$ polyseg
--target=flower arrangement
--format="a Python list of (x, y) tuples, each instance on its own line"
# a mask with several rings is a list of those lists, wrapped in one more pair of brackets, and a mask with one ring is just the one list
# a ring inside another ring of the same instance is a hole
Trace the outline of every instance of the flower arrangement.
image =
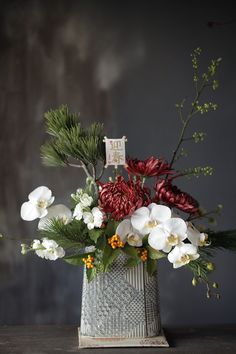
[[(51, 260), (61, 259), (73, 265), (85, 265), (88, 280), (92, 281), (97, 274), (108, 271), (111, 265), (122, 252), (127, 256), (126, 267), (134, 267), (143, 262), (149, 275), (155, 274), (157, 260), (165, 258), (176, 268), (187, 267), (193, 272), (192, 286), (196, 286), (198, 282), (205, 282), (207, 286), (207, 297), (220, 295), (212, 289), (218, 287), (217, 283), (210, 281), (208, 275), (214, 268), (211, 258), (217, 248), (236, 250), (235, 231), (216, 232), (207, 227), (200, 226), (199, 222), (204, 220), (212, 222), (214, 213), (220, 213), (221, 205), (211, 212), (204, 210), (190, 194), (180, 190), (175, 183), (176, 179), (184, 176), (195, 177), (211, 175), (213, 170), (209, 166), (191, 168), (181, 171), (173, 167), (186, 153), (183, 146), (188, 140), (199, 144), (205, 137), (204, 132), (192, 132), (190, 137), (186, 137), (186, 131), (189, 135), (190, 124), (195, 116), (204, 114), (217, 109), (217, 105), (211, 102), (199, 103), (203, 93), (207, 88), (215, 91), (219, 85), (215, 78), (221, 59), (212, 60), (206, 72), (199, 74), (199, 60), (201, 51), (198, 47), (192, 54), (193, 76), (195, 97), (187, 110), (185, 99), (176, 105), (182, 126), (179, 139), (170, 161), (152, 156), (144, 160), (127, 158), (125, 163), (119, 170), (116, 165), (108, 179), (102, 180), (107, 159), (104, 141), (103, 126), (97, 122), (86, 128), (82, 126), (79, 115), (70, 113), (66, 105), (45, 114), (47, 132), (51, 137), (42, 147), (42, 158), (45, 165), (54, 166), (73, 167), (84, 171), (86, 178), (85, 187), (77, 189), (71, 196), (71, 208), (61, 204), (53, 205), (55, 199), (50, 189), (44, 186), (38, 187), (28, 195), (28, 200), (21, 206), (21, 218), (28, 221), (39, 219), (38, 227), (39, 239), (35, 239), (30, 245), (22, 244), (22, 253), (35, 252), (39, 257)], [(119, 159), (116, 155), (115, 164), (119, 165)]]

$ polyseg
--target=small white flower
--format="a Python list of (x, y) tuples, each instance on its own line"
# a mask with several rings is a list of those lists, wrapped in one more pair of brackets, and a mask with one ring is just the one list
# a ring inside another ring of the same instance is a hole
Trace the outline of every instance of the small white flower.
[(197, 229), (193, 224), (189, 222), (188, 224), (187, 231), (187, 236), (191, 243), (196, 246), (206, 246), (210, 244), (207, 242), (208, 238), (208, 235), (205, 233), (200, 233)]
[(164, 223), (158, 226), (152, 230), (148, 238), (148, 242), (151, 247), (157, 250), (161, 250), (167, 253), (171, 250), (172, 247), (177, 245), (187, 237), (186, 230), (187, 232), (187, 227), (185, 221), (180, 218), (171, 218)]
[(80, 203), (78, 203), (75, 208), (73, 213), (73, 217), (78, 220), (81, 220), (83, 216), (83, 209)]
[(173, 268), (178, 268), (187, 264), (191, 261), (196, 260), (200, 256), (197, 252), (197, 247), (191, 244), (186, 244), (182, 242), (174, 248), (168, 255), (168, 259), (172, 264), (173, 262)]
[(78, 188), (76, 191), (76, 193), (78, 196), (82, 196), (83, 192), (83, 189), (82, 188)]
[(22, 204), (21, 209), (21, 217), (23, 220), (30, 221), (46, 216), (48, 212), (47, 209), (53, 202), (55, 198), (52, 195), (52, 193), (50, 189), (44, 186), (42, 186), (35, 189), (35, 190), (30, 193), (28, 197), (29, 201)]
[(64, 205), (62, 204), (57, 204), (59, 205), (52, 206), (48, 208), (48, 213), (45, 217), (41, 218), (38, 224), (38, 229), (42, 230), (43, 229), (47, 228), (48, 223), (51, 219), (56, 218), (61, 220), (64, 224), (68, 224), (72, 219), (72, 213), (70, 209)]
[(35, 252), (39, 257), (44, 258), (50, 260), (55, 260), (59, 258), (61, 258), (65, 256), (65, 252), (63, 248), (58, 245), (54, 240), (50, 240), (46, 238), (45, 237), (42, 241), (42, 243), (38, 240), (34, 240), (32, 246), (32, 247), (35, 251)]
[(131, 222), (133, 227), (137, 230), (143, 235), (149, 234), (153, 228), (171, 218), (171, 210), (167, 206), (159, 205), (155, 203), (151, 203), (148, 207), (142, 207), (136, 210), (131, 217)]
[(125, 219), (119, 224), (116, 230), (116, 234), (119, 235), (120, 239), (125, 243), (126, 242), (128, 242), (129, 245), (137, 247), (141, 247), (142, 245), (142, 241), (143, 235), (141, 235), (138, 231), (133, 228), (131, 223), (130, 219)]
[(40, 240), (34, 239), (36, 240), (33, 240), (32, 244), (32, 248), (35, 249), (39, 248), (41, 244)]
[(24, 244), (21, 244), (21, 254), (23, 255), (27, 254), (30, 249), (28, 245)]
[(84, 212), (83, 215), (83, 219), (89, 230), (94, 229), (94, 227), (101, 227), (102, 224), (104, 219), (104, 215), (98, 207), (93, 207), (95, 208), (92, 208), (91, 212)]
[(52, 249), (58, 247), (58, 245), (56, 241), (50, 239), (44, 238), (42, 241), (42, 246), (46, 249)]
[(82, 208), (85, 208), (91, 206), (92, 202), (93, 202), (93, 198), (86, 193), (83, 193), (80, 199), (80, 206), (81, 204)]

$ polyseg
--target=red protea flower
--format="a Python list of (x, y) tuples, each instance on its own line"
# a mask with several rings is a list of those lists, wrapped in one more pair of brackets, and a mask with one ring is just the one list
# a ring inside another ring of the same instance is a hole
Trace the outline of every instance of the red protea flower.
[(162, 180), (158, 182), (157, 183), (155, 187), (156, 193), (156, 199), (154, 199), (158, 202), (161, 201), (171, 206), (173, 206), (187, 213), (194, 214), (198, 212), (199, 210), (199, 205), (197, 201), (190, 195), (187, 193), (183, 192), (176, 186), (172, 185), (170, 180)]
[(147, 187), (142, 187), (141, 182), (139, 180), (135, 182), (131, 180), (126, 182), (122, 176), (118, 176), (114, 182), (100, 183), (99, 200), (99, 204), (102, 209), (105, 213), (110, 213), (112, 217), (118, 221), (127, 216), (131, 215), (134, 211), (142, 206), (148, 206), (151, 202), (150, 191)]
[(170, 174), (171, 170), (169, 165), (166, 161), (162, 159), (158, 159), (152, 156), (147, 159), (143, 161), (144, 160), (132, 159), (128, 159), (125, 167), (128, 172), (134, 175), (139, 176), (149, 177), (158, 176), (165, 174)]

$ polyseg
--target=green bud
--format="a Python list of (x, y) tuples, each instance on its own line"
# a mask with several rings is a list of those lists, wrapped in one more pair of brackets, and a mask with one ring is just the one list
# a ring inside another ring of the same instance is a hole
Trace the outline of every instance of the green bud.
[(215, 269), (215, 265), (211, 262), (208, 262), (207, 264), (207, 268), (209, 271), (213, 271)]
[(212, 286), (214, 287), (212, 288), (218, 288), (219, 287), (218, 283), (214, 282)]
[(219, 212), (223, 209), (223, 205), (222, 204), (218, 204), (217, 207), (217, 212)]
[(28, 245), (24, 244), (21, 244), (21, 254), (24, 255), (28, 253), (29, 249), (30, 249)]
[(192, 280), (192, 286), (195, 286), (193, 287), (197, 286), (198, 282), (196, 278), (194, 277)]

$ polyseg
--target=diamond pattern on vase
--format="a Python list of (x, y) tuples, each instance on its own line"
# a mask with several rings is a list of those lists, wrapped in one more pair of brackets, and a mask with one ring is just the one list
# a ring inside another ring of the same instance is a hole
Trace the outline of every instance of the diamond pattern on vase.
[(137, 295), (126, 307), (124, 312), (124, 316), (130, 324), (132, 329), (135, 325), (136, 326), (141, 323), (144, 325), (145, 325), (145, 315), (144, 298), (144, 294), (140, 292)]

